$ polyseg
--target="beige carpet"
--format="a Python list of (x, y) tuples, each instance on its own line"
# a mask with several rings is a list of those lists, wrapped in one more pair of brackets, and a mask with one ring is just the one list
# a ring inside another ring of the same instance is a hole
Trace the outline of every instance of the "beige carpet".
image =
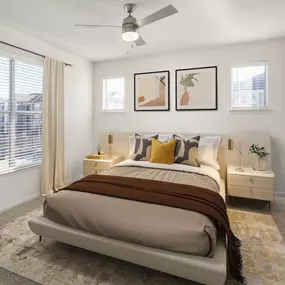
[[(46, 239), (40, 245), (36, 236), (28, 228), (27, 222), (30, 218), (42, 214), (39, 208), (0, 227), (0, 266), (18, 274), (43, 284), (56, 285), (124, 285), (193, 285), (193, 282), (173, 277), (169, 275), (101, 255)], [(272, 206), (272, 211), (268, 212), (263, 203), (252, 204), (246, 200), (238, 199), (234, 200), (234, 205), (243, 205), (243, 209), (234, 207), (228, 210), (233, 229), (236, 234), (243, 242), (243, 252), (245, 272), (249, 285), (285, 285), (285, 199), (279, 198)], [(232, 285), (237, 283), (228, 280), (226, 285)]]

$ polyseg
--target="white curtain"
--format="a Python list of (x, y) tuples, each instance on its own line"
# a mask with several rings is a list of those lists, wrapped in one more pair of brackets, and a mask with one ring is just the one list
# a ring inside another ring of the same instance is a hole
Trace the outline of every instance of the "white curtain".
[(42, 147), (42, 182), (41, 191), (42, 195), (48, 195), (66, 185), (65, 180), (65, 169), (64, 146), (64, 63), (54, 59), (46, 57), (44, 63), (43, 101), (42, 128), (43, 126), (42, 134), (43, 132)]

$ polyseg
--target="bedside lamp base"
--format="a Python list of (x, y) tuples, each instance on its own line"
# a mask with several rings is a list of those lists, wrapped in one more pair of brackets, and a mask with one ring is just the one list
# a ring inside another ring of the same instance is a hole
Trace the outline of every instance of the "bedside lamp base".
[(235, 171), (240, 172), (244, 172), (244, 169), (240, 167), (239, 167), (235, 169)]
[(112, 158), (112, 144), (109, 144), (109, 157)]

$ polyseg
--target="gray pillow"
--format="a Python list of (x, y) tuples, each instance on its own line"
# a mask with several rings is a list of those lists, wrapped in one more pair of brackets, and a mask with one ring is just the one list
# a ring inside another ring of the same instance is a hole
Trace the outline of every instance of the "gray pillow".
[(158, 139), (158, 135), (153, 136), (149, 138), (145, 138), (138, 134), (135, 134), (135, 144), (134, 153), (130, 158), (136, 161), (149, 161), (151, 156), (151, 152), (152, 146), (151, 139), (153, 138)]

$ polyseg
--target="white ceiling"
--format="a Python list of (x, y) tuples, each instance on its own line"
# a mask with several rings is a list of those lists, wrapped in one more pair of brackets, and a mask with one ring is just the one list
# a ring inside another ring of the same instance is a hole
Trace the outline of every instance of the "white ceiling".
[(123, 18), (127, 15), (122, 6), (129, 0), (0, 0), (0, 19), (11, 26), (54, 45), (82, 56), (94, 61), (130, 56), (134, 56), (152, 53), (159, 53), (165, 51), (251, 41), (285, 36), (285, 0), (133, 0), (137, 5), (137, 9), (133, 14), (138, 20), (160, 9), (169, 4), (173, 5), (178, 9), (179, 13), (140, 29), (140, 34), (148, 44), (144, 46), (131, 48), (130, 44), (122, 41), (120, 29), (90, 29), (74, 28), (73, 23), (94, 24), (121, 25)]

